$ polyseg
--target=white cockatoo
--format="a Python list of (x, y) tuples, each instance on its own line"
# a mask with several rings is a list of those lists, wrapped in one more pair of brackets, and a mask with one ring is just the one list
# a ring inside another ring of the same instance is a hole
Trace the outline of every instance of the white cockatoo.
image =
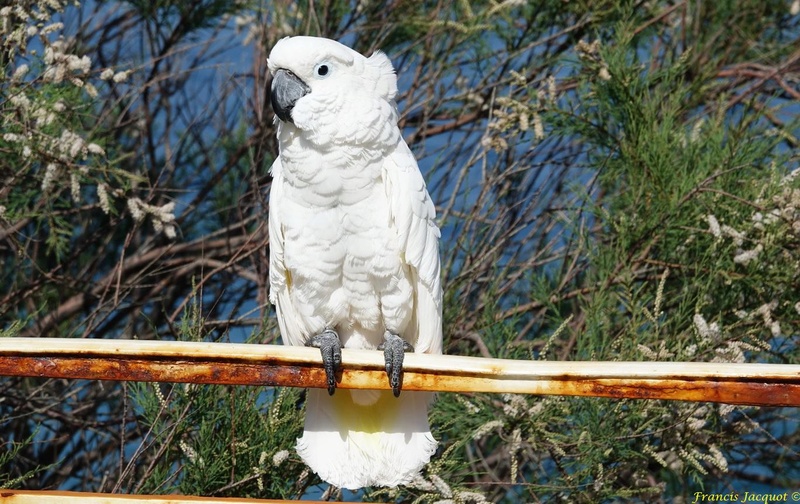
[[(391, 61), (380, 51), (368, 58), (334, 40), (296, 35), (279, 40), (267, 58), (272, 77), (271, 102), (276, 114), (279, 155), (272, 167), (273, 179), (269, 201), (270, 299), (276, 308), (282, 338), (286, 344), (320, 347), (329, 389), (308, 389), (304, 432), (296, 447), (304, 462), (326, 482), (349, 490), (369, 486), (395, 486), (409, 482), (430, 459), (438, 444), (431, 435), (427, 415), (432, 393), (401, 391), (403, 353), (409, 351), (437, 354), (442, 353), (442, 295), (435, 209), (417, 164), (399, 129), (396, 103), (397, 81)], [(336, 390), (335, 375), (341, 365), (341, 348), (383, 350), (392, 391)]]

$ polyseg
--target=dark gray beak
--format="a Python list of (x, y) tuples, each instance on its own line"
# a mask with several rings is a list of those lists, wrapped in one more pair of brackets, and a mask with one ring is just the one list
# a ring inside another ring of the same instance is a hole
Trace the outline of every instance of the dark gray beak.
[(285, 122), (293, 122), (291, 114), (293, 108), (298, 100), (310, 92), (311, 90), (303, 81), (290, 71), (283, 69), (279, 69), (274, 75), (271, 86), (270, 100), (274, 111), (278, 118)]

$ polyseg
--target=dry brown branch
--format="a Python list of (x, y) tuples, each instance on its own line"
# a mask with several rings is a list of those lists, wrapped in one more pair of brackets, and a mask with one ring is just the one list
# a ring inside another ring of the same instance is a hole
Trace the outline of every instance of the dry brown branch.
[(780, 78), (781, 73), (787, 71), (789, 68), (800, 60), (800, 50), (793, 53), (781, 64), (759, 76), (750, 86), (739, 94), (735, 96), (728, 101), (727, 107), (730, 108), (750, 96), (756, 92), (771, 79)]
[[(800, 365), (681, 362), (579, 362), (527, 361), (419, 354), (408, 354), (405, 359), (403, 389), (445, 392), (481, 392), (720, 402), (732, 404), (786, 406), (800, 406)], [(30, 338), (0, 339), (0, 375), (101, 380), (185, 382), (215, 384), (286, 386), (325, 388), (326, 384), (320, 356), (316, 349), (294, 346), (124, 340), (102, 340)], [(382, 352), (348, 349), (343, 352), (341, 373), (338, 386), (345, 389), (389, 389)]]

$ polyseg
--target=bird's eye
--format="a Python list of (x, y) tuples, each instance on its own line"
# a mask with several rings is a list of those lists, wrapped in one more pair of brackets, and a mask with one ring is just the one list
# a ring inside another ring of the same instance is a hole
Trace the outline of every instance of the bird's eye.
[(331, 71), (330, 65), (326, 63), (319, 63), (314, 69), (314, 74), (319, 78), (324, 78), (330, 75)]

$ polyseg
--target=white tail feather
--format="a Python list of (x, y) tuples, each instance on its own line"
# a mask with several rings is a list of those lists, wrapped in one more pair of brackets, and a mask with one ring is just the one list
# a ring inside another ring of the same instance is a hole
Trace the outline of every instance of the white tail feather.
[(308, 389), (304, 435), (298, 439), (297, 451), (306, 464), (325, 481), (342, 488), (356, 489), (368, 486), (385, 486), (392, 487), (407, 483), (414, 478), (436, 450), (437, 443), (431, 434), (428, 419), (428, 406), (433, 397), (432, 393), (418, 392), (403, 392), (397, 399), (388, 391), (380, 391), (374, 403), (368, 406), (357, 404), (365, 399), (359, 396), (357, 403), (349, 390), (337, 390), (333, 397), (323, 389)]

